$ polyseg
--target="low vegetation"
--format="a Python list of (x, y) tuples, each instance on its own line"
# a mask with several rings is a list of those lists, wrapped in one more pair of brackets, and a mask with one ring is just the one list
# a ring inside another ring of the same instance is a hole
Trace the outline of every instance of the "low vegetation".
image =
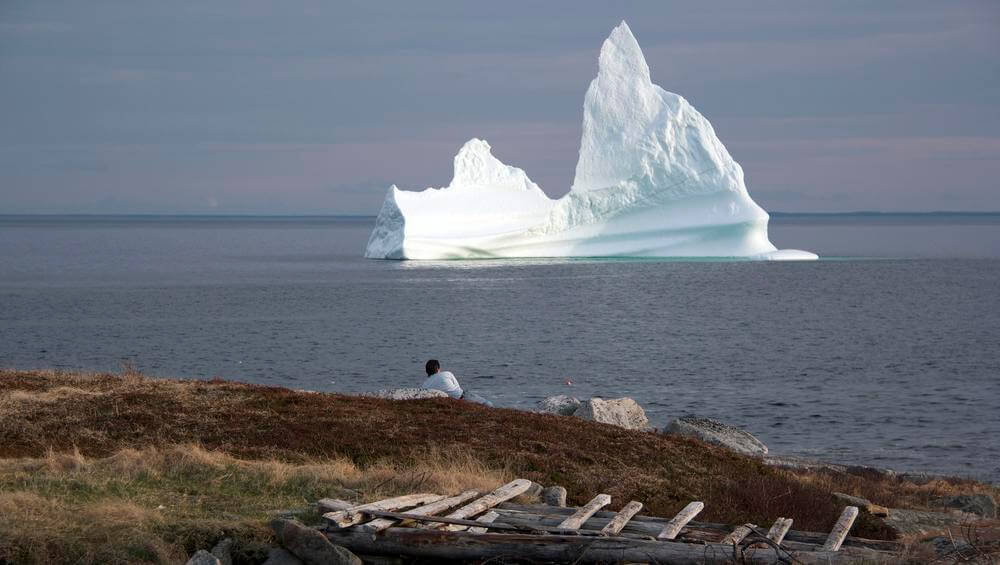
[[(643, 500), (649, 513), (670, 516), (691, 500), (703, 500), (707, 507), (699, 519), (731, 523), (769, 523), (779, 516), (794, 516), (796, 529), (827, 531), (844, 505), (831, 496), (832, 490), (861, 495), (885, 506), (918, 506), (941, 494), (989, 487), (942, 480), (920, 485), (882, 477), (781, 471), (696, 441), (622, 429), (571, 418), (484, 407), (445, 398), (402, 402), (306, 392), (222, 381), (183, 381), (146, 378), (131, 371), (121, 375), (1, 370), (0, 375), (0, 562), (175, 562), (225, 536), (237, 538), (237, 561), (257, 559), (270, 539), (265, 520), (282, 512), (300, 512), (305, 520), (317, 519), (310, 505), (323, 496), (362, 501), (413, 491), (452, 493), (471, 488), (488, 490), (516, 476), (567, 487), (571, 503), (582, 503), (600, 491), (612, 495), (615, 509), (631, 499)], [(895, 532), (864, 514), (853, 531), (854, 535), (891, 540)]]

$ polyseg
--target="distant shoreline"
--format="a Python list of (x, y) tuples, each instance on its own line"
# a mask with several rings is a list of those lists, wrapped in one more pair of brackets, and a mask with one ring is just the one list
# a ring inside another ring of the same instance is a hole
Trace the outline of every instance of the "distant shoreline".
[[(92, 220), (105, 218), (114, 219), (157, 220), (186, 219), (212, 220), (225, 219), (317, 219), (374, 220), (377, 216), (366, 214), (263, 214), (241, 213), (17, 213), (11, 214), (0, 214), (0, 221), (9, 220), (37, 219), (41, 220), (64, 219), (79, 219)], [(768, 214), (773, 218), (797, 218), (806, 217), (827, 218), (870, 217), (902, 217), (910, 218), (967, 217), (971, 218), (988, 217), (1000, 217), (1000, 211), (920, 211), (916, 212), (898, 211), (806, 212), (772, 211)]]

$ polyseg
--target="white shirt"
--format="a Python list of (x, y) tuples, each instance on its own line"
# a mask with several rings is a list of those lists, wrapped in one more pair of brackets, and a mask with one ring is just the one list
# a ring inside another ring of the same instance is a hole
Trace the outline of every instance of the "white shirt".
[(463, 391), (454, 375), (449, 371), (441, 371), (429, 376), (423, 383), (422, 388), (439, 390), (444, 392), (453, 398), (462, 398)]

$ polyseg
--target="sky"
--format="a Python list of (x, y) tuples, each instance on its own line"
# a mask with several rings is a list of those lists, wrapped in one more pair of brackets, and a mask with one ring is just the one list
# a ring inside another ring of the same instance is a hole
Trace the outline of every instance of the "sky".
[(390, 184), (413, 190), (450, 183), (454, 153), (472, 136), (487, 139), (498, 159), (521, 168), (553, 198), (568, 192), (578, 154), (584, 93), (596, 72), (600, 44), (616, 24), (626, 19), (644, 50), (654, 82), (687, 98), (705, 116), (744, 171), (751, 197), (770, 211), (1000, 211), (1000, 3), (994, 1), (684, 2), (423, 2), (93, 1), (81, 2), (4, 0), (0, 5), (0, 213), (376, 214)]

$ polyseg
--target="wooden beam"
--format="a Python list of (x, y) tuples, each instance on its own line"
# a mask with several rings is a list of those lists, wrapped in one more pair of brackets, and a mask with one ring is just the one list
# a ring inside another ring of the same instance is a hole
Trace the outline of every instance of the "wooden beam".
[[(593, 563), (650, 562), (671, 565), (697, 563), (707, 565), (721, 565), (732, 561), (733, 547), (717, 544), (666, 543), (659, 541), (636, 540), (617, 537), (567, 535), (550, 535), (546, 536), (512, 533), (491, 533), (480, 534), (408, 528), (389, 528), (376, 536), (352, 529), (332, 530), (326, 534), (330, 542), (344, 547), (359, 555), (382, 555), (416, 557), (435, 562), (450, 560), (455, 561), (480, 562), (492, 559), (516, 557), (524, 561), (589, 564)], [(857, 556), (841, 553), (820, 554), (805, 552), (792, 555), (804, 562), (843, 564), (857, 560)], [(777, 555), (772, 551), (757, 551), (743, 555), (743, 563), (750, 565), (773, 565)], [(822, 561), (809, 557), (822, 557)]]
[[(495, 511), (491, 510), (476, 520), (476, 522), (486, 524), (492, 524), (500, 515)], [(487, 527), (470, 527), (467, 532), (474, 533), (486, 533), (489, 528)]]
[[(504, 522), (516, 515), (523, 518), (522, 522), (526, 523), (530, 520), (555, 525), (565, 517), (573, 513), (573, 509), (555, 507), (536, 504), (518, 504), (507, 502), (500, 505), (498, 509)], [(631, 533), (654, 538), (667, 522), (665, 518), (641, 514), (633, 517), (623, 530), (623, 534)], [(732, 530), (733, 525), (697, 521), (693, 520), (685, 527), (684, 534), (685, 538), (691, 533), (705, 534), (705, 541), (712, 542)], [(903, 546), (899, 541), (877, 540), (848, 536), (844, 542), (844, 546), (862, 547), (882, 551), (902, 551)], [(827, 537), (827, 533), (808, 532), (793, 530), (789, 530), (784, 541), (814, 545), (822, 545)], [(614, 512), (599, 511), (583, 527), (599, 530), (614, 516)]]
[[(412, 521), (459, 526), (464, 528), (477, 527), (482, 527), (482, 523), (477, 520), (443, 517), (445, 516), (424, 516), (416, 514), (374, 510), (366, 510), (363, 514), (374, 517), (394, 519), (400, 521)], [(595, 536), (600, 533), (594, 531), (572, 530), (539, 524), (514, 524), (493, 522), (488, 529), (512, 532), (527, 533), (535, 533), (542, 532), (569, 535), (590, 535)], [(453, 532), (461, 530), (445, 530), (441, 531)], [(504, 516), (499, 511), (497, 516)], [(362, 531), (358, 528), (353, 529), (357, 531)]]
[(347, 510), (357, 505), (356, 504), (340, 499), (323, 498), (317, 501), (317, 508), (320, 513), (334, 512), (339, 511)]
[[(516, 479), (500, 487), (488, 494), (465, 505), (445, 516), (445, 517), (463, 519), (475, 516), (519, 495), (531, 488), (532, 482), (525, 479)], [(463, 526), (452, 525), (445, 528), (454, 531), (464, 529)], [(442, 525), (437, 523), (427, 524), (427, 528), (438, 528)]]
[(781, 544), (790, 529), (793, 522), (792, 518), (787, 518), (779, 517), (774, 523), (769, 530), (767, 536), (768, 539), (776, 544)]
[(858, 515), (859, 511), (858, 507), (854, 506), (847, 506), (844, 510), (832, 529), (823, 546), (823, 551), (830, 551), (835, 552), (839, 550), (842, 544)]
[(704, 504), (698, 500), (690, 503), (668, 522), (657, 536), (657, 539), (664, 540), (670, 540), (675, 539), (685, 525), (689, 522), (699, 513), (703, 510)]
[(579, 529), (581, 525), (595, 513), (612, 502), (609, 494), (598, 494), (584, 506), (579, 508), (576, 512), (562, 521), (558, 527), (571, 530)]
[[(412, 515), (429, 516), (445, 511), (453, 507), (466, 502), (480, 495), (480, 493), (471, 489), (455, 496), (450, 497), (412, 509), (407, 513)], [(372, 533), (378, 532), (386, 529), (399, 522), (396, 520), (385, 518), (380, 518), (367, 523), (361, 524), (356, 528)]]
[(601, 530), (602, 535), (614, 536), (619, 534), (632, 517), (642, 509), (642, 503), (634, 500), (624, 506)]
[(338, 527), (344, 528), (364, 522), (364, 510), (395, 510), (438, 501), (446, 497), (441, 495), (426, 493), (401, 496), (356, 506), (346, 510), (325, 513), (323, 517)]
[(743, 541), (757, 526), (753, 524), (744, 524), (736, 528), (722, 539), (720, 543), (731, 545), (736, 545)]

